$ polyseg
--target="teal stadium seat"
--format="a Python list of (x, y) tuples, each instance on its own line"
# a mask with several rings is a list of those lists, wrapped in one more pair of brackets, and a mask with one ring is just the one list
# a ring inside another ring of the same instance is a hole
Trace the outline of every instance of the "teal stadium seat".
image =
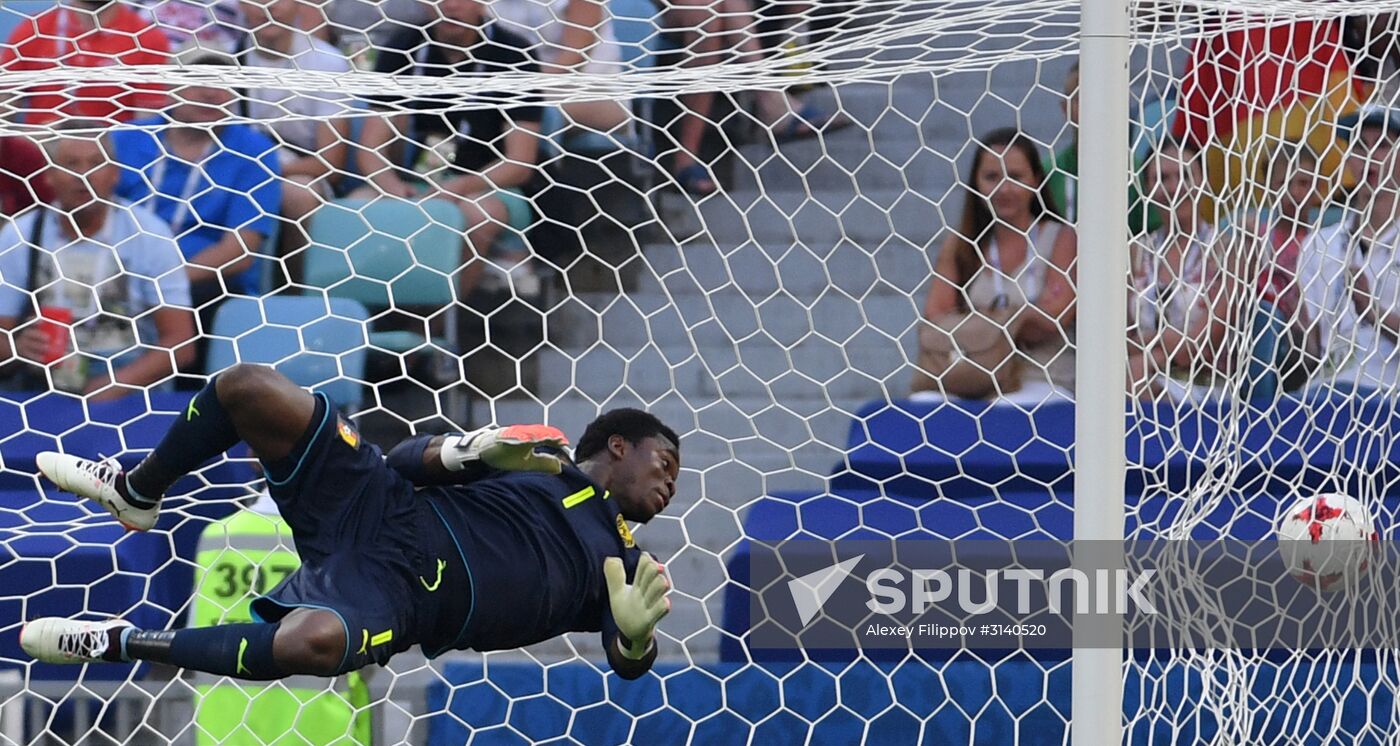
[(349, 298), (281, 295), (261, 298), (231, 297), (221, 305), (215, 317), (208, 357), (208, 372), (212, 374), (239, 362), (270, 364), (299, 385), (328, 394), (341, 407), (352, 412), (360, 410), (368, 347), (367, 328), (368, 313), (360, 302)]
[[(461, 266), (464, 223), (458, 208), (447, 202), (433, 199), (421, 203), (382, 198), (371, 201), (349, 199), (336, 201), (319, 209), (312, 218), (310, 247), (305, 251), (304, 272), (306, 284), (336, 297), (352, 299), (375, 311), (420, 307), (447, 308), (445, 340), (456, 340), (457, 306), (452, 274)], [(411, 331), (383, 331), (370, 334), (372, 346), (398, 354), (420, 348), (428, 341), (424, 334)], [(448, 351), (454, 345), (449, 341), (436, 342)]]

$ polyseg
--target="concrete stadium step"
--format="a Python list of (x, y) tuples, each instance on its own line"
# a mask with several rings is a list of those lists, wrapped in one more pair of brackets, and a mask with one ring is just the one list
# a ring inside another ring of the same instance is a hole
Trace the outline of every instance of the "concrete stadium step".
[(924, 298), (915, 296), (871, 295), (858, 300), (831, 291), (814, 302), (801, 301), (786, 293), (757, 295), (729, 286), (703, 294), (634, 293), (611, 299), (571, 299), (553, 308), (548, 315), (550, 340), (566, 349), (587, 349), (601, 339), (622, 354), (630, 355), (653, 343), (668, 346), (725, 347), (747, 341), (781, 347), (824, 341), (837, 348), (897, 347), (915, 331)]
[(719, 288), (737, 288), (758, 300), (780, 291), (806, 304), (832, 294), (863, 298), (889, 295), (915, 297), (921, 304), (933, 271), (934, 250), (926, 243), (911, 243), (897, 238), (868, 248), (847, 240), (821, 248), (792, 240), (725, 244), (704, 239), (678, 244), (648, 246), (645, 255), (646, 266), (639, 274), (636, 291), (664, 291), (669, 296), (707, 294)]
[[(890, 83), (860, 83), (839, 85), (826, 94), (809, 96), (809, 100), (825, 107), (838, 107), (857, 124), (812, 140), (781, 144), (775, 151), (770, 142), (745, 145), (735, 171), (734, 193), (831, 192), (846, 194), (876, 190), (895, 190), (937, 195), (956, 181), (956, 174), (971, 156), (970, 140), (995, 127), (1015, 125), (1048, 151), (1066, 132), (1060, 105), (1067, 63), (1040, 65), (1032, 61), (1002, 63), (993, 70), (907, 74)], [(1024, 112), (1043, 112), (1043, 116), (1026, 117)]]
[(678, 245), (704, 241), (728, 248), (754, 243), (787, 247), (798, 244), (823, 253), (847, 243), (870, 251), (894, 242), (925, 248), (938, 235), (946, 221), (956, 221), (962, 198), (931, 191), (867, 187), (858, 181), (843, 187), (838, 183), (792, 191), (739, 192), (721, 194), (698, 204), (670, 199), (663, 203), (663, 214), (668, 229)]
[(550, 339), (560, 346), (583, 350), (602, 340), (623, 354), (632, 354), (647, 345), (711, 347), (729, 346), (752, 339), (784, 348), (820, 338), (843, 347), (883, 346), (902, 339), (917, 327), (923, 298), (892, 296), (873, 296), (858, 300), (832, 293), (813, 303), (802, 303), (783, 293), (759, 300), (733, 287), (703, 295), (677, 295), (667, 299), (664, 295), (636, 293), (603, 304), (572, 300), (549, 311)]
[(548, 349), (538, 352), (538, 396), (546, 401), (571, 392), (598, 401), (621, 391), (630, 392), (642, 399), (655, 399), (673, 390), (687, 396), (725, 398), (766, 398), (791, 408), (807, 412), (814, 405), (828, 406), (831, 400), (860, 400), (901, 395), (908, 388), (910, 357), (897, 345), (844, 349), (830, 342), (815, 340), (786, 349), (748, 342), (726, 347), (648, 347), (628, 355), (601, 344), (583, 351)]

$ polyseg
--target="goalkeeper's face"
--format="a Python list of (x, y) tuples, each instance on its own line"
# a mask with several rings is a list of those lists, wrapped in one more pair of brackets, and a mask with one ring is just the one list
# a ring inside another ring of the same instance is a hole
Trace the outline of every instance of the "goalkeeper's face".
[(635, 444), (616, 434), (609, 439), (609, 452), (612, 462), (608, 490), (618, 502), (621, 512), (626, 519), (636, 522), (646, 522), (664, 509), (674, 497), (679, 470), (678, 446), (662, 436), (645, 437)]

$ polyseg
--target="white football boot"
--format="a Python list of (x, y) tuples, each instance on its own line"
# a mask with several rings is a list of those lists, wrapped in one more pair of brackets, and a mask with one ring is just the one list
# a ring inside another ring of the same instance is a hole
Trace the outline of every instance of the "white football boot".
[(159, 511), (158, 507), (139, 508), (130, 504), (117, 489), (116, 480), (121, 473), (120, 466), (114, 457), (100, 462), (71, 455), (52, 452), (42, 452), (37, 455), (37, 464), (40, 471), (62, 490), (93, 500), (110, 512), (120, 523), (130, 530), (147, 531), (155, 525)]
[(134, 627), (131, 623), (123, 620), (85, 621), (53, 617), (35, 619), (25, 625), (20, 632), (20, 645), (25, 652), (38, 661), (55, 664), (74, 664), (100, 662), (112, 643), (112, 635), (119, 635), (123, 629)]

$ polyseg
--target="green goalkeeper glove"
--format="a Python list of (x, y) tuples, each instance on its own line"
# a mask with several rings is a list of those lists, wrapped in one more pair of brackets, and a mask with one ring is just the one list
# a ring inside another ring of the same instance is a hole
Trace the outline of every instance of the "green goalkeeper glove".
[(636, 660), (645, 657), (652, 641), (653, 631), (659, 622), (670, 610), (670, 601), (667, 595), (670, 587), (662, 568), (649, 553), (643, 553), (638, 563), (633, 584), (627, 584), (624, 563), (619, 557), (608, 557), (603, 564), (613, 618), (622, 637), (619, 648), (626, 657)]
[(558, 429), (545, 425), (514, 425), (502, 428), (488, 427), (460, 435), (445, 436), (440, 451), (441, 464), (449, 471), (460, 471), (475, 463), (482, 463), (492, 468), (507, 471), (535, 471), (558, 475), (562, 469), (562, 461), (555, 455), (535, 452), (536, 447), (547, 446), (562, 449), (568, 447), (568, 439)]

